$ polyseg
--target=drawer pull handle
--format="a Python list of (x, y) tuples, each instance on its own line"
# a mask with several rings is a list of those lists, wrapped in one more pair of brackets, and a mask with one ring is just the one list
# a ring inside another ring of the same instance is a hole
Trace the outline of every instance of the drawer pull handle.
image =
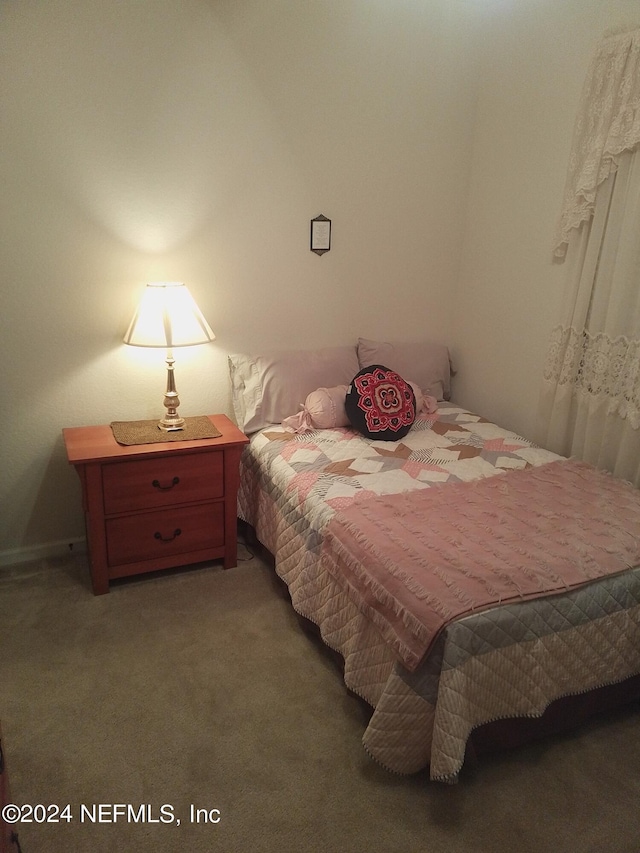
[(154, 534), (154, 539), (167, 543), (172, 541), (182, 533), (181, 528), (176, 528), (173, 534), (169, 537), (163, 537), (159, 531)]
[(167, 491), (171, 489), (175, 486), (179, 484), (180, 480), (179, 477), (175, 476), (169, 485), (161, 485), (159, 481), (156, 479), (152, 481), (152, 486), (157, 489), (164, 491)]

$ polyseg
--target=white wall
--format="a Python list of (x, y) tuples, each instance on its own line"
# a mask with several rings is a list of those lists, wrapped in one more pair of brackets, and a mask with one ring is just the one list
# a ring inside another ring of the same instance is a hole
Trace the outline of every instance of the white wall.
[(455, 383), (455, 396), (462, 404), (530, 438), (537, 439), (537, 408), (545, 355), (551, 330), (557, 321), (563, 280), (563, 266), (552, 262), (552, 241), (563, 192), (575, 115), (588, 66), (597, 43), (607, 29), (640, 24), (639, 0), (503, 0), (494, 7), (495, 14), (483, 40), (471, 178), (459, 285), (452, 331), (453, 352), (458, 373)]
[[(78, 482), (64, 455), (62, 427), (159, 416), (164, 384), (162, 354), (126, 347), (120, 342), (142, 287), (149, 280), (185, 280), (218, 336), (214, 345), (175, 352), (183, 415), (230, 410), (226, 358), (228, 351), (355, 342), (357, 336), (451, 339), (453, 297), (460, 259), (475, 106), (479, 6), (469, 0), (131, 0), (11, 0), (0, 11), (0, 255), (2, 336), (3, 463), (0, 481), (0, 562), (30, 556), (84, 536)], [(308, 251), (309, 220), (321, 212), (333, 219), (333, 250), (321, 258)]]

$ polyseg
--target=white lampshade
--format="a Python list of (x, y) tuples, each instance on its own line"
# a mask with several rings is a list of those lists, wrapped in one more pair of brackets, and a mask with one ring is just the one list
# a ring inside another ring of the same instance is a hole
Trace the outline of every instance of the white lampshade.
[(159, 282), (147, 284), (137, 310), (124, 337), (124, 343), (136, 346), (173, 348), (207, 343), (215, 340), (215, 335), (194, 300), (185, 284), (177, 282)]
[(124, 342), (133, 346), (166, 348), (167, 382), (164, 403), (167, 413), (158, 424), (159, 428), (167, 432), (185, 429), (185, 419), (178, 414), (179, 399), (175, 384), (173, 348), (207, 343), (215, 340), (215, 335), (184, 284), (175, 282), (159, 282), (147, 284), (137, 310), (124, 337)]

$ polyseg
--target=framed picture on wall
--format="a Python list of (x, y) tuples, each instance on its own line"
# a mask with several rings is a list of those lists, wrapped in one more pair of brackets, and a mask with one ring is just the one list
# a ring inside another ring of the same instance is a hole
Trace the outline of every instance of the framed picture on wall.
[(321, 255), (330, 250), (331, 244), (331, 220), (323, 215), (320, 215), (311, 220), (310, 237), (310, 249), (317, 254)]

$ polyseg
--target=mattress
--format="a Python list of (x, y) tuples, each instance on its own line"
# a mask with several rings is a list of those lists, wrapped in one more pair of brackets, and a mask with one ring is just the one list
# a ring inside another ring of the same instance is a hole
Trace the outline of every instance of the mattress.
[(398, 442), (372, 441), (347, 428), (293, 434), (277, 426), (255, 433), (241, 460), (239, 513), (274, 556), (276, 572), (287, 584), (295, 610), (318, 626), (324, 642), (343, 656), (345, 684), (369, 703), (374, 711), (363, 736), (363, 746), (374, 759), (393, 772), (412, 773), (428, 767), (431, 778), (454, 783), (463, 764), (470, 734), (479, 726), (498, 719), (540, 716), (553, 700), (584, 692), (640, 674), (640, 569), (635, 567), (556, 594), (505, 603), (454, 620), (443, 628), (417, 667), (406, 667), (382, 631), (350, 595), (348, 587), (324, 568), (322, 558), (328, 524), (345, 510), (380, 497), (436, 487), (445, 500), (447, 484), (466, 483), (556, 463), (561, 458), (460, 407), (442, 402), (436, 412), (419, 416), (408, 435)]

